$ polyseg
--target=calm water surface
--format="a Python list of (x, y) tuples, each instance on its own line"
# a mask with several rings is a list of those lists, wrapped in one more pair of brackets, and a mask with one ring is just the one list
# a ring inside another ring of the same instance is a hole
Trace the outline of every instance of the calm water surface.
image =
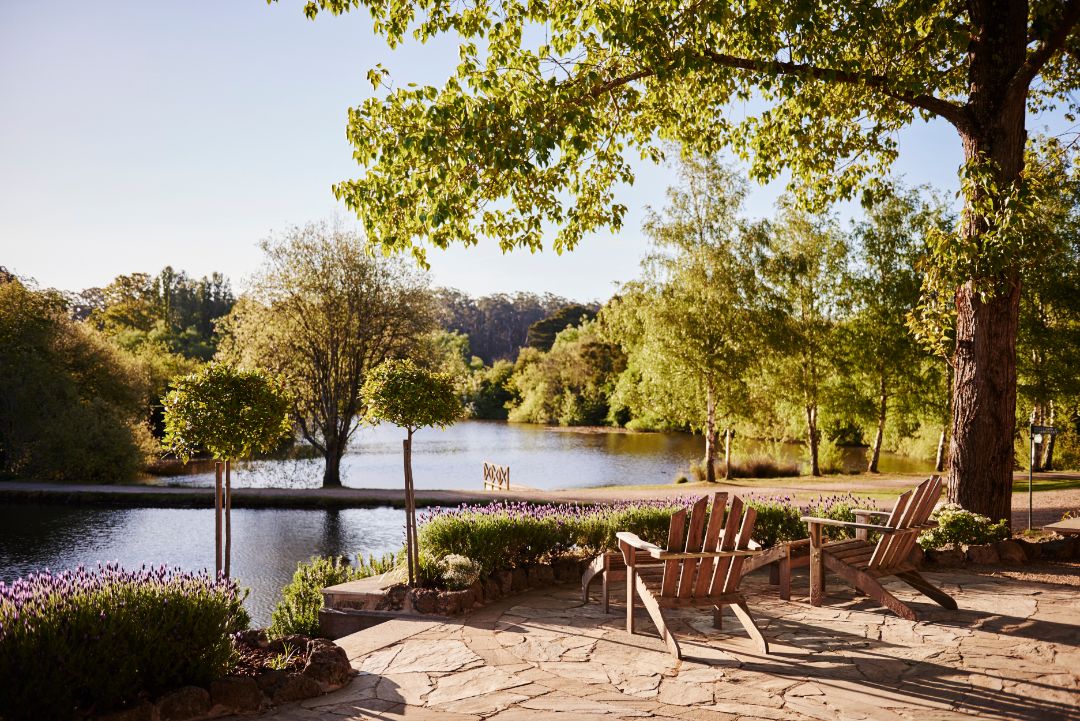
[[(486, 460), (511, 467), (511, 484), (544, 490), (612, 485), (667, 484), (704, 454), (703, 438), (684, 433), (635, 433), (573, 429), (487, 421), (463, 421), (446, 430), (424, 429), (415, 434), (413, 444), (413, 470), (417, 489), (478, 489), (482, 482), (482, 465)], [(358, 488), (399, 488), (402, 483), (402, 430), (391, 425), (360, 428), (341, 464), (342, 484)], [(237, 486), (306, 488), (321, 486), (322, 459), (302, 460), (267, 461), (239, 464), (232, 479)], [(883, 453), (880, 462), (881, 472), (917, 472), (931, 469), (931, 462)], [(161, 480), (171, 485), (213, 486), (213, 472), (207, 471)], [(865, 449), (848, 449), (845, 459), (850, 471), (865, 466)], [(774, 449), (786, 458), (799, 462), (803, 449), (798, 444), (786, 444)], [(759, 443), (740, 440), (736, 445), (736, 457), (762, 452)]]
[[(53, 570), (114, 561), (135, 569), (143, 564), (178, 566), (193, 571), (214, 567), (214, 523), (211, 509), (132, 509), (68, 508), (54, 505), (12, 504), (0, 506), (0, 580), (7, 582), (47, 567)], [(233, 509), (232, 514), (232, 575), (251, 591), (246, 603), (255, 625), (267, 625), (283, 586), (289, 582), (298, 562), (315, 555), (355, 555), (396, 551), (404, 545), (403, 512), (397, 508), (322, 510)]]

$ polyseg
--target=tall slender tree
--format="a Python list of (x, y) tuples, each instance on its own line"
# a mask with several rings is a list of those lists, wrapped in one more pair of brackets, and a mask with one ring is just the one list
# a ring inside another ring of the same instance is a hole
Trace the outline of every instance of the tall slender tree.
[(373, 241), (425, 257), (421, 237), (439, 247), (492, 235), (505, 247), (538, 247), (553, 224), (555, 250), (572, 249), (585, 233), (600, 227), (620, 227), (626, 208), (613, 197), (616, 185), (633, 180), (628, 150), (657, 159), (657, 139), (672, 139), (706, 154), (728, 145), (752, 161), (752, 174), (766, 180), (788, 169), (794, 184), (815, 198), (852, 195), (866, 177), (880, 174), (898, 155), (896, 131), (918, 119), (940, 118), (954, 128), (963, 154), (963, 213), (956, 233), (941, 236), (935, 257), (941, 269), (937, 290), (953, 299), (957, 314), (949, 498), (995, 518), (1010, 517), (1016, 380), (1016, 336), (1023, 271), (1036, 257), (1023, 228), (1033, 209), (1023, 164), (1029, 112), (1061, 107), (1076, 111), (1080, 76), (1080, 0), (861, 3), (854, 0), (741, 4), (660, 0), (631, 4), (606, 0), (591, 3), (428, 0), (312, 0), (304, 6), (308, 17), (366, 7), (389, 45), (448, 34), (460, 39), (460, 63), (444, 87), (389, 87), (387, 71), (377, 66), (368, 76), (379, 92), (349, 113), (347, 135), (365, 175), (336, 185), (334, 193), (362, 217)]
[(745, 378), (760, 349), (761, 320), (757, 312), (757, 287), (752, 250), (745, 246), (749, 237), (741, 232), (738, 216), (746, 184), (714, 158), (687, 158), (680, 165), (680, 183), (668, 190), (668, 205), (660, 212), (651, 212), (644, 226), (656, 249), (644, 262), (644, 281), (624, 287), (622, 297), (603, 311), (631, 358), (629, 362), (640, 371), (648, 404), (665, 408), (667, 415), (700, 431), (705, 437), (704, 463), (707, 481), (714, 481), (720, 426), (726, 427), (725, 477), (730, 475), (730, 432), (735, 419), (745, 412)]

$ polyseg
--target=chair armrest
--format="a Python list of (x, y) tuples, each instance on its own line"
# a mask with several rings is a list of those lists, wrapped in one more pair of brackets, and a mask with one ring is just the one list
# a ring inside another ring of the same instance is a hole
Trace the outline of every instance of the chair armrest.
[(716, 558), (742, 556), (754, 556), (763, 552), (761, 548), (753, 549), (722, 551), (684, 552), (678, 551), (668, 551), (641, 539), (635, 534), (628, 532), (617, 532), (616, 537), (620, 542), (625, 561), (630, 565), (629, 559), (627, 558), (626, 547), (633, 548), (646, 553), (653, 559), (662, 560), (678, 560), (708, 558)]
[(645, 552), (654, 558), (659, 558), (659, 554), (665, 551), (654, 544), (647, 542), (630, 532), (617, 532), (616, 537), (620, 543)]
[(863, 509), (854, 509), (853, 514), (857, 516), (863, 515), (887, 518), (892, 514), (888, 511), (883, 511)]
[(860, 529), (864, 529), (887, 533), (894, 533), (905, 529), (898, 529), (894, 527), (884, 526), (874, 524), (842, 521), (833, 519), (813, 517), (802, 517), (800, 520), (810, 525), (826, 525)]

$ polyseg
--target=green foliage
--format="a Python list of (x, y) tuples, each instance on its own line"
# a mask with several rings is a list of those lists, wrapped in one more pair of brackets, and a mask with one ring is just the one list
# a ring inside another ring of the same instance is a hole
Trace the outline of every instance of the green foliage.
[(215, 332), (214, 322), (228, 313), (235, 301), (227, 280), (219, 272), (197, 280), (167, 265), (157, 276), (141, 273), (117, 276), (107, 287), (87, 289), (76, 297), (76, 313), (115, 340), (123, 347), (132, 351), (145, 343), (159, 344), (183, 358), (206, 361), (213, 357), (218, 339)]
[(471, 587), (480, 577), (483, 570), (480, 564), (466, 557), (455, 554), (448, 554), (439, 561), (440, 580), (444, 587), (451, 590), (461, 590)]
[(251, 292), (240, 300), (222, 324), (224, 334), (218, 359), (249, 368), (264, 368), (287, 379), (292, 397), (292, 417), (302, 437), (325, 458), (323, 486), (340, 487), (340, 460), (365, 410), (360, 393), (368, 373), (386, 358), (407, 356), (416, 350), (419, 337), (433, 328), (433, 304), (426, 278), (401, 260), (369, 254), (360, 235), (343, 227), (326, 223), (311, 223), (266, 239), (261, 245), (265, 260), (252, 282)]
[(526, 339), (526, 346), (547, 352), (551, 349), (559, 333), (567, 328), (580, 325), (595, 318), (597, 312), (592, 308), (578, 304), (570, 304), (559, 309), (551, 315), (534, 323), (529, 327)]
[(568, 425), (600, 425), (605, 423), (609, 411), (608, 400), (617, 375), (623, 369), (623, 357), (617, 346), (603, 339), (596, 321), (585, 321), (580, 327), (570, 326), (559, 332), (550, 351), (545, 352), (532, 348), (522, 349), (509, 383), (516, 395), (509, 414), (510, 421)]
[(362, 394), (368, 408), (367, 417), (371, 422), (388, 421), (408, 430), (410, 434), (419, 428), (432, 427), (446, 428), (462, 416), (463, 408), (451, 376), (430, 371), (420, 367), (410, 360), (391, 359), (380, 365), (371, 372), (364, 385)]
[(288, 414), (291, 399), (280, 381), (259, 370), (240, 370), (224, 364), (214, 363), (197, 372), (174, 381), (174, 388), (163, 401), (166, 433), (162, 445), (186, 461), (200, 449), (205, 449), (218, 459), (233, 460), (249, 457), (255, 453), (271, 451), (291, 430)]
[(10, 721), (82, 718), (86, 713), (100, 714), (187, 685), (204, 685), (228, 671), (232, 655), (230, 634), (247, 628), (249, 619), (242, 605), (244, 595), (234, 582), (162, 568), (130, 572), (109, 565), (92, 572), (81, 568), (73, 572), (33, 575), (6, 588), (0, 583), (0, 678), (4, 678), (4, 693), (0, 694), (0, 716)]
[(385, 573), (393, 569), (395, 565), (393, 556), (388, 554), (380, 558), (370, 557), (366, 562), (360, 557), (358, 566), (353, 567), (343, 558), (314, 557), (308, 562), (299, 562), (291, 582), (282, 589), (282, 597), (272, 614), (268, 635), (273, 638), (296, 634), (319, 637), (320, 631), (318, 614), (323, 605), (322, 588)]
[(146, 425), (148, 391), (145, 377), (136, 364), (114, 349), (98, 332), (68, 319), (64, 301), (52, 293), (36, 292), (15, 279), (0, 283), (0, 473), (47, 480), (114, 482), (130, 479), (143, 465), (154, 447)]
[(486, 364), (493, 365), (501, 360), (512, 361), (526, 344), (529, 326), (572, 303), (568, 299), (551, 294), (540, 295), (522, 292), (511, 294), (500, 293), (474, 298), (454, 289), (440, 288), (434, 290), (438, 319), (441, 327), (468, 337), (472, 352)]
[(984, 516), (966, 510), (955, 504), (947, 503), (938, 507), (931, 517), (939, 523), (938, 527), (921, 533), (917, 542), (924, 548), (940, 548), (951, 545), (991, 543), (1009, 538), (1010, 532), (1006, 519), (995, 522)]
[(479, 372), (469, 403), (469, 412), (471, 417), (481, 419), (506, 420), (508, 416), (508, 404), (514, 399), (514, 392), (509, 388), (515, 365), (505, 360), (498, 360), (490, 367)]

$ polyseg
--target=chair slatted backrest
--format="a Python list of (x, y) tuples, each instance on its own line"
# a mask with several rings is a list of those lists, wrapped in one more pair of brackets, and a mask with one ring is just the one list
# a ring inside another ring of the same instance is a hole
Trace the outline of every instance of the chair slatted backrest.
[[(757, 512), (750, 507), (743, 513), (743, 501), (736, 496), (732, 496), (730, 509), (725, 516), (728, 494), (721, 492), (712, 495), (710, 512), (708, 498), (699, 499), (691, 509), (688, 518), (686, 509), (682, 509), (673, 514), (669, 528), (667, 550), (691, 553), (748, 550)], [(741, 578), (744, 559), (739, 555), (666, 561), (661, 586), (661, 596), (685, 599), (717, 595), (735, 591)]]
[(926, 523), (941, 492), (941, 478), (933, 475), (914, 489), (901, 495), (889, 516), (885, 526), (901, 529), (897, 532), (882, 534), (867, 565), (871, 569), (885, 569), (904, 563), (907, 559), (919, 534)]

